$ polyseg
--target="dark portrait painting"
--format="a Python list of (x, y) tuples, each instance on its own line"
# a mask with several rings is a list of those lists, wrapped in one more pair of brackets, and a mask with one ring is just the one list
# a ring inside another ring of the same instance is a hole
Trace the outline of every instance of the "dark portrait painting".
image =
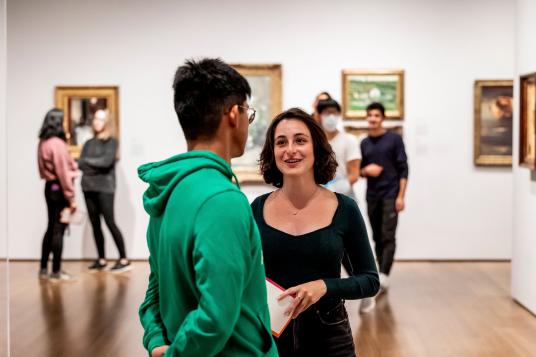
[(513, 88), (512, 81), (476, 81), (475, 86), (475, 161), (476, 165), (501, 166), (511, 166), (513, 131)]

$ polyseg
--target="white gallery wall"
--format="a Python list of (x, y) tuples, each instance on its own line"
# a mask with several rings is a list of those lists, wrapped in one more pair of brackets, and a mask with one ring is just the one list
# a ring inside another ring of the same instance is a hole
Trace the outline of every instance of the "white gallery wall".
[(6, 237), (7, 233), (7, 218), (6, 214), (7, 204), (7, 177), (6, 173), (7, 165), (7, 157), (6, 142), (7, 138), (6, 125), (6, 61), (6, 0), (0, 0), (0, 258), (5, 258), (7, 254), (7, 241)]
[(8, 277), (9, 271), (6, 264), (7, 248), (7, 224), (6, 210), (7, 206), (6, 167), (6, 161), (7, 157), (6, 148), (6, 80), (6, 0), (0, 0), (0, 355), (6, 356), (9, 355), (9, 336), (8, 289)]
[[(507, 259), (511, 258), (512, 208), (512, 170), (507, 168), (476, 168), (473, 164), (473, 83), (475, 79), (512, 79), (514, 71), (515, 2), (501, 0), (453, 1), (431, 0), (388, 1), (242, 1), (156, 1), (8, 0), (8, 75), (7, 94), (8, 116), (8, 207), (10, 254), (12, 258), (37, 258), (46, 222), (43, 183), (39, 180), (36, 162), (37, 132), (46, 111), (53, 106), (53, 91), (55, 85), (116, 85), (120, 86), (121, 158), (117, 170), (116, 216), (125, 236), (129, 255), (136, 258), (146, 258), (145, 230), (148, 219), (142, 207), (141, 196), (146, 186), (137, 178), (136, 169), (140, 164), (162, 159), (185, 150), (185, 142), (173, 110), (171, 84), (175, 68), (190, 57), (218, 56), (231, 63), (281, 63), (283, 67), (283, 91), (284, 107), (300, 106), (310, 110), (314, 95), (325, 89), (340, 99), (342, 68), (374, 69), (403, 68), (406, 74), (404, 135), (410, 167), (407, 209), (400, 218), (397, 257), (409, 259)], [(90, 227), (73, 227), (65, 243), (65, 258), (95, 257)], [(243, 187), (249, 196), (266, 191), (265, 187)], [(108, 239), (109, 257), (117, 256), (112, 241)], [(364, 182), (359, 182), (357, 190), (362, 193)]]
[[(512, 295), (518, 301), (536, 314), (536, 186), (536, 172), (520, 167), (516, 164), (513, 171), (514, 189), (514, 227), (512, 261)], [(533, 15), (536, 11), (536, 3), (532, 0), (517, 0), (517, 16), (516, 69), (516, 105), (516, 118), (519, 118), (519, 76), (536, 72), (536, 23), (534, 23)], [(519, 162), (519, 134), (520, 126), (517, 119), (514, 124), (514, 162)]]

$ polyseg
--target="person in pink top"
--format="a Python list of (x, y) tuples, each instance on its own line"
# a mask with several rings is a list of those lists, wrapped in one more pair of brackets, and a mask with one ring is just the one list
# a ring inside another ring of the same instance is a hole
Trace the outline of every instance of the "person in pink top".
[[(39, 278), (49, 278), (53, 281), (72, 280), (72, 276), (61, 270), (61, 258), (63, 247), (63, 237), (66, 225), (60, 222), (60, 214), (67, 206), (73, 213), (76, 209), (74, 181), (78, 174), (77, 164), (69, 154), (66, 142), (66, 136), (63, 126), (64, 112), (56, 108), (47, 112), (39, 133), (38, 158), (38, 165), (41, 178), (45, 180), (45, 196), (48, 214), (48, 225), (43, 239), (41, 260), (39, 274)], [(53, 256), (52, 273), (48, 275), (48, 262), (51, 252)]]

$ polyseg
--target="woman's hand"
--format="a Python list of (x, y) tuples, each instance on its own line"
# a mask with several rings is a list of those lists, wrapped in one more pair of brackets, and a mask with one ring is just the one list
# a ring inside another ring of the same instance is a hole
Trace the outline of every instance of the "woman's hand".
[(278, 301), (288, 296), (294, 297), (294, 301), (286, 312), (287, 315), (291, 315), (292, 319), (294, 319), (313, 304), (317, 302), (320, 298), (326, 294), (327, 290), (327, 286), (323, 280), (317, 280), (289, 288), (278, 297)]

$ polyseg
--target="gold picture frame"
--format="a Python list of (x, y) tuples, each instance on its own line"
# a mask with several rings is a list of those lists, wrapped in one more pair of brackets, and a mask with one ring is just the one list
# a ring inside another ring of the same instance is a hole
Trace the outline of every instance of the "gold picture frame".
[(67, 135), (67, 141), (71, 155), (75, 158), (79, 157), (84, 143), (92, 137), (91, 122), (95, 111), (101, 109), (108, 109), (111, 121), (109, 127), (112, 137), (119, 138), (119, 86), (55, 86), (55, 106), (64, 111), (64, 128)]
[(366, 119), (366, 107), (372, 102), (380, 102), (386, 107), (385, 117), (388, 119), (403, 119), (404, 115), (404, 70), (400, 69), (386, 70), (366, 70), (344, 69), (342, 72), (342, 93), (343, 115), (345, 119)]
[(520, 130), (519, 163), (520, 166), (529, 168), (533, 170), (536, 169), (536, 73), (520, 76)]
[(513, 80), (477, 80), (474, 84), (474, 162), (475, 166), (503, 166), (507, 167), (512, 165), (513, 117)]
[(258, 162), (265, 139), (267, 129), (272, 119), (282, 111), (282, 64), (232, 64), (230, 65), (246, 78), (251, 86), (252, 94), (248, 104), (257, 111), (255, 121), (250, 125), (248, 138), (245, 151), (243, 156), (232, 160), (232, 167), (240, 183), (260, 183), (264, 182), (260, 174)]

